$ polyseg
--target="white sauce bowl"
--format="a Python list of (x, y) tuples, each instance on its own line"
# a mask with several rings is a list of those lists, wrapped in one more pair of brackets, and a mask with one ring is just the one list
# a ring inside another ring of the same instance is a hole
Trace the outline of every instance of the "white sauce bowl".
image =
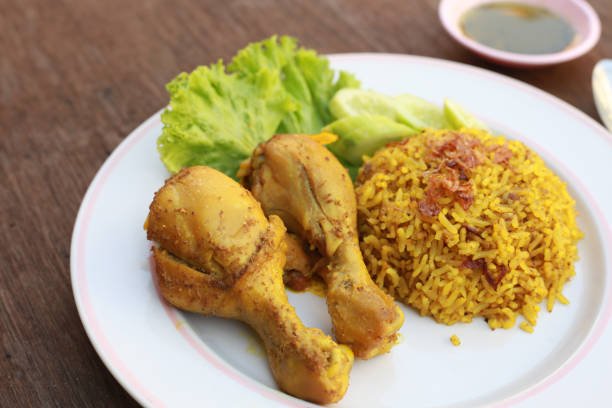
[[(601, 33), (601, 24), (598, 16), (591, 6), (584, 0), (510, 0), (506, 1), (494, 0), (441, 0), (438, 9), (440, 20), (447, 32), (459, 43), (475, 53), (489, 60), (499, 64), (516, 67), (531, 67), (552, 65), (578, 58), (592, 49), (599, 40)], [(547, 54), (522, 54), (504, 51), (484, 45), (467, 36), (460, 28), (461, 20), (465, 13), (471, 9), (486, 4), (508, 2), (525, 4), (544, 8), (566, 20), (576, 32), (576, 36), (572, 44), (563, 51)]]

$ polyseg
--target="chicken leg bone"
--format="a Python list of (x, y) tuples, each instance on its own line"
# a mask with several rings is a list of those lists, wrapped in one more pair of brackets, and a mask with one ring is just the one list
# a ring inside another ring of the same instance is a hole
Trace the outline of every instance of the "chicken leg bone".
[(266, 219), (259, 204), (248, 191), (222, 173), (207, 167), (199, 166), (186, 169), (169, 179), (155, 195), (146, 224), (148, 238), (158, 244), (153, 250), (156, 277), (161, 294), (172, 305), (188, 311), (241, 320), (253, 327), (263, 341), (273, 376), (281, 389), (294, 396), (319, 403), (337, 402), (346, 392), (354, 355), (348, 347), (336, 343), (317, 328), (305, 328), (288, 301), (282, 281), (283, 267), (285, 260), (285, 226), (276, 215)]
[(306, 135), (278, 135), (257, 147), (248, 163), (242, 167), (242, 183), (250, 188), (255, 198), (260, 201), (266, 214), (280, 216), (289, 230), (307, 239), (328, 261), (327, 267), (319, 270), (327, 285), (327, 303), (337, 341), (350, 346), (357, 357), (366, 359), (388, 351), (397, 342), (397, 332), (403, 323), (403, 314), (392, 298), (381, 290), (372, 280), (365, 266), (358, 243), (356, 202), (353, 186), (346, 170), (326, 148)]

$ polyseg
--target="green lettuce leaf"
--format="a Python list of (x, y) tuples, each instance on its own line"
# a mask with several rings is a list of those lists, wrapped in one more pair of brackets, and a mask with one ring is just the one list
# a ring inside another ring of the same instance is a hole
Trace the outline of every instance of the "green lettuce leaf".
[(157, 143), (162, 161), (172, 174), (184, 167), (201, 164), (213, 167), (234, 178), (241, 161), (249, 157), (256, 146), (274, 134), (282, 119), (288, 113), (297, 108), (283, 90), (278, 72), (267, 69), (260, 69), (256, 74), (244, 77), (226, 73), (223, 64), (220, 62), (209, 67), (199, 67), (190, 74), (182, 73), (166, 86), (170, 96), (169, 108), (162, 114), (163, 132)]
[(285, 36), (279, 38), (273, 36), (263, 41), (250, 44), (236, 55), (228, 67), (229, 71), (248, 77), (256, 74), (262, 69), (268, 69), (278, 72), (282, 80), (283, 87), (297, 107), (294, 111), (288, 113), (283, 119), (276, 133), (318, 133), (328, 123), (333, 119), (329, 111), (329, 102), (339, 89), (353, 87), (359, 87), (359, 81), (351, 74), (344, 72), (340, 72), (337, 79), (335, 73), (329, 66), (329, 61), (325, 58), (317, 55), (315, 51), (297, 47), (297, 43), (295, 39)]
[(339, 89), (359, 86), (359, 82), (350, 74), (341, 71), (338, 75), (329, 67), (328, 59), (319, 56), (313, 51), (297, 47), (296, 39), (284, 36), (279, 38), (274, 36), (263, 41), (248, 45), (235, 56), (226, 71), (221, 61), (208, 67), (199, 67), (190, 74), (182, 73), (166, 86), (170, 96), (169, 108), (162, 114), (163, 132), (158, 141), (158, 149), (163, 162), (170, 172), (174, 173), (187, 166), (204, 164), (215, 168), (234, 178), (241, 161), (249, 157), (256, 146), (277, 133), (317, 133), (332, 120), (328, 105), (332, 98)]

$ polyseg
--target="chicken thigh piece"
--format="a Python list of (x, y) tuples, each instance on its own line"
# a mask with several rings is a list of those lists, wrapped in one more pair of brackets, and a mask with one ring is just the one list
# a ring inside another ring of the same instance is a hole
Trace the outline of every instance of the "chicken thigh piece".
[(148, 239), (157, 243), (153, 250), (156, 278), (160, 292), (167, 301), (178, 308), (193, 312), (241, 320), (253, 327), (263, 341), (273, 376), (281, 389), (294, 396), (318, 403), (331, 403), (340, 400), (346, 391), (354, 355), (348, 347), (336, 343), (319, 329), (305, 327), (288, 301), (282, 280), (285, 257), (285, 227), (277, 216), (266, 218), (259, 204), (247, 190), (225, 175), (208, 167), (199, 166), (186, 169), (169, 179), (155, 195), (145, 227)]
[(242, 167), (242, 181), (261, 203), (266, 214), (280, 216), (289, 230), (307, 239), (328, 261), (327, 267), (318, 269), (327, 285), (327, 302), (337, 342), (350, 346), (357, 357), (366, 359), (388, 351), (397, 341), (397, 332), (403, 323), (403, 314), (392, 298), (381, 290), (372, 280), (365, 266), (358, 243), (356, 202), (353, 186), (346, 170), (326, 148), (306, 135), (278, 135), (256, 148), (249, 163)]

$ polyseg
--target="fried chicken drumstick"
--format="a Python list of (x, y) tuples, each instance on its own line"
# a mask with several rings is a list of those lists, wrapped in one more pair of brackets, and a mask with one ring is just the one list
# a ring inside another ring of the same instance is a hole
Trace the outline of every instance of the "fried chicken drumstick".
[(199, 166), (185, 169), (169, 179), (155, 195), (146, 224), (148, 239), (158, 244), (153, 250), (156, 277), (160, 292), (167, 301), (178, 308), (193, 312), (241, 320), (253, 327), (263, 341), (273, 376), (281, 389), (294, 396), (319, 403), (337, 402), (346, 392), (354, 355), (348, 347), (337, 344), (319, 329), (305, 327), (288, 301), (282, 281), (283, 267), (285, 260), (285, 226), (276, 215), (266, 219), (260, 205), (247, 190), (225, 175), (208, 167)]
[(397, 341), (397, 333), (403, 322), (403, 314), (392, 298), (382, 291), (372, 280), (363, 261), (358, 242), (356, 200), (352, 184), (347, 172), (334, 156), (323, 146), (306, 135), (278, 135), (256, 148), (249, 163), (242, 168), (242, 181), (261, 204), (266, 214), (280, 216), (289, 230), (303, 237), (316, 247), (322, 256), (326, 257), (328, 264), (320, 273), (327, 286), (327, 302), (337, 342), (350, 346), (357, 357), (366, 359), (388, 351)]

